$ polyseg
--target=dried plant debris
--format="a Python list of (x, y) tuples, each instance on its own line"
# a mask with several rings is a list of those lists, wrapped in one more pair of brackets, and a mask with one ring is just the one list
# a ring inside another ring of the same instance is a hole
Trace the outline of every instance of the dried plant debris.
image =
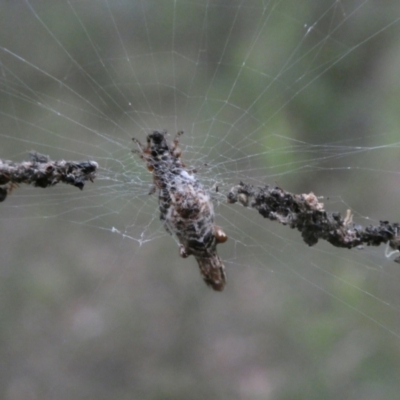
[[(289, 226), (300, 231), (303, 239), (309, 246), (316, 244), (319, 239), (326, 240), (334, 246), (349, 249), (363, 245), (376, 246), (386, 243), (393, 253), (400, 252), (400, 237), (399, 232), (400, 224), (383, 221), (377, 226), (370, 225), (365, 228), (353, 222), (352, 215), (349, 209), (344, 219), (338, 212), (328, 212), (324, 210), (324, 205), (317, 196), (312, 193), (306, 194), (292, 194), (278, 187), (264, 186), (266, 187), (256, 187), (241, 182), (240, 184), (232, 188), (228, 194), (228, 203), (234, 203), (238, 202), (247, 207), (255, 208), (263, 217)], [(400, 255), (393, 260), (400, 263)]]
[(186, 258), (193, 254), (199, 266), (200, 272), (206, 284), (216, 291), (222, 291), (226, 283), (225, 267), (217, 252), (217, 245), (226, 242), (227, 236), (221, 228), (214, 223), (215, 214), (210, 194), (206, 188), (198, 181), (192, 171), (187, 169), (181, 158), (181, 151), (179, 147), (179, 138), (183, 135), (183, 131), (178, 132), (171, 143), (167, 139), (167, 131), (155, 131), (147, 136), (147, 145), (143, 145), (139, 140), (133, 139), (138, 146), (139, 150), (134, 150), (147, 164), (148, 169), (153, 175), (154, 188), (149, 193), (158, 193), (160, 217), (167, 232), (176, 236), (179, 242), (179, 253), (181, 257)]
[(63, 160), (53, 161), (47, 156), (34, 152), (30, 152), (30, 161), (25, 161), (18, 163), (7, 160), (0, 160), (0, 202), (4, 201), (10, 192), (21, 183), (30, 184), (36, 187), (44, 188), (55, 185), (59, 182), (72, 185), (82, 190), (87, 180), (93, 182), (99, 165), (93, 161), (67, 161)]

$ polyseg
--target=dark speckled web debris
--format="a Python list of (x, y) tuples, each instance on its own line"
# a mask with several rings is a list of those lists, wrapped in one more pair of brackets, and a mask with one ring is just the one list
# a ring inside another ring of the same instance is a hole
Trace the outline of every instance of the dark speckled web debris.
[(29, 161), (24, 161), (19, 163), (7, 160), (0, 160), (0, 202), (4, 201), (9, 193), (20, 184), (30, 184), (36, 187), (45, 188), (56, 185), (59, 182), (72, 185), (82, 190), (87, 180), (93, 182), (99, 165), (93, 161), (67, 161), (63, 160), (53, 161), (47, 156), (35, 152), (31, 152)]
[[(378, 246), (386, 243), (393, 253), (398, 253), (400, 249), (400, 224), (383, 221), (377, 226), (370, 225), (365, 228), (353, 222), (352, 214), (349, 209), (344, 219), (338, 212), (328, 212), (324, 210), (324, 205), (317, 196), (312, 193), (306, 194), (294, 194), (287, 192), (280, 188), (271, 186), (257, 187), (240, 182), (237, 186), (233, 187), (227, 195), (229, 203), (240, 203), (246, 207), (254, 208), (264, 217), (300, 231), (304, 242), (311, 246), (317, 243), (319, 239), (325, 240), (336, 247), (351, 249), (365, 245), (370, 246)], [(400, 264), (400, 255), (393, 260)]]

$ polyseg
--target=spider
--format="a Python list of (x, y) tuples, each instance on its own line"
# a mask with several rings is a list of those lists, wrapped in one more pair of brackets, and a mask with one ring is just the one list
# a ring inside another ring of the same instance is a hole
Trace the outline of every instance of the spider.
[(185, 166), (180, 159), (181, 153), (179, 146), (179, 138), (183, 133), (183, 131), (178, 132), (170, 144), (166, 139), (167, 131), (155, 131), (147, 136), (147, 146), (142, 145), (140, 141), (134, 138), (133, 139), (140, 149), (131, 151), (138, 153), (142, 159), (146, 161), (148, 170), (152, 172), (154, 185), (149, 193), (158, 192), (158, 198), (160, 214), (160, 218), (166, 230), (178, 239), (180, 256), (184, 258), (193, 255), (197, 261), (205, 283), (217, 291), (222, 291), (226, 282), (225, 268), (217, 252), (217, 244), (227, 241), (227, 236), (221, 228), (214, 224), (214, 208), (209, 193)]

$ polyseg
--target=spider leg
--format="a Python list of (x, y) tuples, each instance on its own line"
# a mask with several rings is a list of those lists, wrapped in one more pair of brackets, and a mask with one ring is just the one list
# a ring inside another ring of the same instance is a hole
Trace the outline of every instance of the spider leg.
[[(132, 150), (133, 153), (143, 153), (147, 150), (146, 149), (142, 143), (137, 139), (136, 138), (132, 138), (133, 142), (137, 143), (136, 144), (139, 148), (139, 150)], [(148, 141), (149, 143), (149, 138)]]
[(179, 137), (183, 135), (184, 133), (184, 131), (178, 131), (173, 140), (174, 145), (177, 146), (179, 143)]
[(178, 131), (173, 140), (173, 145), (171, 149), (171, 151), (174, 157), (179, 158), (181, 155), (181, 150), (179, 147), (179, 137), (183, 135), (184, 132), (182, 131)]
[(183, 244), (180, 244), (179, 249), (179, 253), (182, 258), (187, 258), (190, 254), (191, 256), (191, 252), (187, 250)]
[(157, 189), (155, 184), (153, 184), (150, 189), (148, 193), (148, 195), (152, 195), (152, 194), (156, 193), (156, 191)]
[(140, 158), (148, 163), (148, 167), (149, 171), (153, 171), (153, 166), (149, 163), (149, 159), (151, 151), (150, 137), (147, 137), (147, 146), (145, 147), (138, 139), (134, 138), (131, 139), (137, 144), (138, 148), (139, 149), (131, 149), (132, 153), (137, 154), (141, 157)]

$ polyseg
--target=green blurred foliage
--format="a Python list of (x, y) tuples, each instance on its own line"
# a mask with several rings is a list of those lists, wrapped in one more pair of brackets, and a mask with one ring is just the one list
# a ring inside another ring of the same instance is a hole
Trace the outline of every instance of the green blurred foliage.
[[(326, 206), (357, 209), (356, 218), (371, 214), (373, 219), (396, 219), (399, 114), (397, 108), (400, 59), (400, 7), (396, 0), (376, 1), (293, 0), (279, 1), (70, 1), (3, 1), (0, 5), (0, 77), (1, 158), (21, 159), (32, 147), (55, 158), (95, 158), (109, 174), (109, 181), (101, 181), (77, 194), (70, 188), (53, 188), (51, 194), (21, 188), (1, 206), (0, 279), (0, 397), (6, 399), (308, 399), (395, 399), (400, 391), (399, 336), (400, 275), (397, 265), (383, 259), (383, 252), (345, 252), (321, 243), (309, 250), (294, 233), (282, 226), (266, 225), (252, 212), (221, 205), (217, 210), (231, 240), (219, 249), (228, 267), (229, 280), (226, 292), (214, 293), (201, 282), (193, 260), (180, 260), (175, 243), (160, 229), (156, 216), (156, 199), (147, 197), (149, 177), (129, 153), (130, 137), (142, 137), (151, 128), (184, 129), (183, 147), (185, 160), (212, 164), (198, 174), (209, 182), (220, 181), (223, 190), (243, 179), (279, 185), (293, 192), (314, 191), (331, 197)], [(145, 245), (110, 232), (119, 221), (135, 239), (143, 232), (154, 237)], [(141, 183), (132, 182), (132, 174), (140, 175)]]

